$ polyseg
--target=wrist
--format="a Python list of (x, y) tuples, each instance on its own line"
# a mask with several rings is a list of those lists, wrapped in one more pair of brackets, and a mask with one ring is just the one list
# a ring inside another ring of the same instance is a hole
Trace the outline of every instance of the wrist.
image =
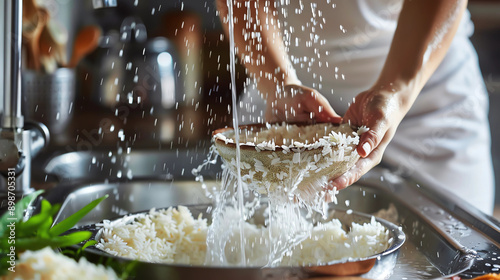
[(385, 94), (391, 97), (396, 99), (400, 109), (406, 112), (410, 109), (414, 102), (420, 90), (414, 85), (414, 82), (410, 82), (399, 80), (395, 80), (388, 82), (381, 82), (379, 81), (372, 86), (371, 90), (375, 92), (380, 92)]
[(298, 77), (294, 68), (290, 66), (283, 75), (283, 83), (282, 81), (283, 87), (289, 85), (302, 85), (302, 83)]
[(294, 69), (291, 67), (285, 72), (281, 72), (275, 71), (279, 73), (275, 76), (282, 79), (276, 79), (275, 87), (273, 91), (268, 93), (263, 96), (268, 102), (272, 102), (284, 96), (283, 93), (287, 90), (284, 88), (291, 86), (302, 86), (302, 82), (298, 78)]

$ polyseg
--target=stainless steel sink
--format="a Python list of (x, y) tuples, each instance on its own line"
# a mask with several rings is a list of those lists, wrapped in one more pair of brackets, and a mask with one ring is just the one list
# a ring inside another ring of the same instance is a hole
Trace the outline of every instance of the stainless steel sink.
[[(378, 168), (369, 173), (357, 184), (342, 191), (338, 197), (339, 204), (334, 207), (341, 209), (350, 209), (365, 213), (378, 213), (393, 206), (398, 214), (386, 217), (402, 227), (407, 237), (407, 241), (400, 250), (394, 269), (389, 273), (378, 275), (376, 279), (428, 279), (445, 278), (456, 274), (466, 279), (498, 270), (497, 264), (500, 259), (500, 223), (450, 194), (443, 193), (420, 186), (408, 179), (399, 177), (384, 169)], [(71, 180), (65, 180), (45, 197), (50, 201), (63, 204), (55, 222), (70, 215), (97, 197), (109, 194), (109, 198), (87, 216), (80, 225), (97, 223), (105, 219), (112, 219), (128, 213), (176, 205), (189, 205), (209, 203), (200, 184), (192, 179), (181, 181), (163, 179), (155, 180), (103, 183), (75, 183)], [(217, 185), (216, 181), (210, 181), (208, 185)], [(293, 279), (291, 278), (267, 278), (261, 279)]]
[[(105, 150), (83, 151), (71, 152), (54, 156), (44, 164), (44, 172), (55, 176), (63, 183), (70, 183), (136, 180), (170, 180), (177, 179), (186, 180), (194, 178), (191, 172), (192, 169), (197, 167), (207, 159), (208, 148), (198, 147), (190, 149), (152, 150), (136, 150), (128, 151), (119, 149), (115, 151)], [(204, 172), (204, 176), (215, 178), (216, 174), (221, 171), (220, 165), (210, 165)]]
[(77, 211), (92, 201), (107, 194), (110, 196), (103, 201), (80, 222), (77, 226), (97, 223), (105, 219), (111, 219), (119, 217), (129, 213), (133, 213), (151, 209), (152, 208), (161, 208), (178, 205), (185, 205), (206, 204), (212, 202), (206, 196), (199, 183), (187, 181), (173, 182), (157, 181), (153, 182), (150, 181), (146, 182), (111, 183), (105, 184), (101, 183), (86, 185), (76, 189), (68, 186), (61, 186), (48, 194), (46, 198), (53, 203), (62, 203), (61, 209), (53, 222), (55, 223), (59, 222)]

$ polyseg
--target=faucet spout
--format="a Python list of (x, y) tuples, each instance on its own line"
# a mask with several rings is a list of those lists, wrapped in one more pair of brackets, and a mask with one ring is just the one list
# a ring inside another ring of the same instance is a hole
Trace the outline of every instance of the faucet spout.
[(38, 151), (48, 143), (49, 139), (49, 134), (47, 128), (42, 124), (29, 125), (25, 126), (21, 108), (22, 97), (21, 92), (21, 77), (22, 25), (23, 6), (21, 0), (4, 0), (4, 32), (5, 36), (4, 45), (4, 85), (0, 89), (0, 98), (4, 100), (3, 109), (3, 115), (0, 124), (0, 176), (0, 209), (6, 206), (6, 201), (12, 200), (12, 198), (19, 199), (24, 195), (32, 191), (31, 184), (31, 159)]
[(4, 0), (4, 32), (5, 36), (4, 41), (4, 83), (3, 90), (0, 94), (3, 98), (3, 116), (1, 124), (3, 129), (18, 129), (23, 127), (24, 120), (21, 111), (21, 58), (22, 36), (22, 1), (14, 0)]

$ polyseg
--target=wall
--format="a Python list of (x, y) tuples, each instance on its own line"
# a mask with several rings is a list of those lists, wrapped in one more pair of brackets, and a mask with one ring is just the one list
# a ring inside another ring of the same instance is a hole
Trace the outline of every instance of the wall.
[(498, 16), (500, 13), (500, 1), (470, 1), (469, 6), (472, 19), (475, 25), (475, 32), (471, 39), (477, 51), (482, 72), (489, 95), (490, 105), (489, 117), (492, 137), (492, 155), (496, 179), (496, 202), (500, 205), (500, 121), (500, 111), (496, 108), (500, 108), (500, 52), (497, 51), (500, 49), (500, 19)]

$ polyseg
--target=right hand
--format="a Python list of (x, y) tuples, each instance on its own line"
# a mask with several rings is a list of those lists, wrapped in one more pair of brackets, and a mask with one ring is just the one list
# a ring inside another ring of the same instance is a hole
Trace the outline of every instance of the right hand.
[(385, 150), (394, 135), (399, 124), (409, 109), (411, 105), (405, 96), (412, 96), (409, 88), (401, 88), (393, 87), (389, 89), (377, 86), (372, 89), (363, 92), (357, 95), (354, 103), (351, 104), (344, 116), (344, 122), (358, 127), (363, 125), (371, 129), (360, 136), (357, 152), (361, 157), (352, 168), (342, 175), (333, 179), (330, 183), (330, 187), (335, 187), (339, 190), (344, 188), (356, 182), (366, 173), (381, 162)]
[(325, 123), (338, 123), (342, 122), (342, 117), (335, 112), (324, 96), (314, 89), (305, 86), (294, 84), (285, 85), (281, 96), (272, 96), (267, 99), (266, 116), (266, 121), (270, 123), (282, 122), (295, 123), (310, 123), (314, 122)]

